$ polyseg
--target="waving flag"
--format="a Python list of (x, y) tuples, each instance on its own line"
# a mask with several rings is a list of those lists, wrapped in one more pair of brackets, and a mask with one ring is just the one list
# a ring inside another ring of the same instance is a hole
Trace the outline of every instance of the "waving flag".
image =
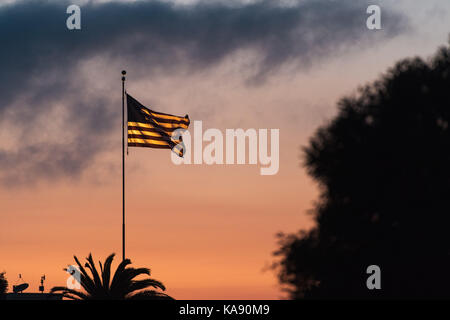
[(182, 158), (184, 151), (184, 146), (181, 140), (176, 140), (171, 137), (174, 130), (181, 129), (187, 129), (190, 123), (188, 115), (181, 117), (154, 111), (147, 108), (140, 103), (127, 93), (126, 98), (127, 98), (128, 132), (128, 146), (133, 147), (139, 147), (160, 148), (171, 149)]

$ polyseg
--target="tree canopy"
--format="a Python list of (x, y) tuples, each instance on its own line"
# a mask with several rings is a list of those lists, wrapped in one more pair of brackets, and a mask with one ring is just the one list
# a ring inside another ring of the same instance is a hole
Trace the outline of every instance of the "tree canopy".
[[(312, 230), (281, 236), (278, 250), (275, 254), (279, 259), (276, 264), (280, 282), (287, 286), (292, 298), (362, 298), (373, 297), (396, 298), (419, 297), (423, 298), (448, 297), (450, 290), (450, 152), (450, 47), (442, 47), (431, 59), (409, 58), (398, 62), (376, 81), (360, 88), (355, 95), (341, 99), (338, 104), (339, 111), (336, 117), (318, 129), (304, 149), (304, 164), (308, 172), (319, 184), (321, 193), (313, 211), (316, 225)], [(374, 264), (381, 268), (381, 290), (368, 290), (366, 286), (367, 267)]]

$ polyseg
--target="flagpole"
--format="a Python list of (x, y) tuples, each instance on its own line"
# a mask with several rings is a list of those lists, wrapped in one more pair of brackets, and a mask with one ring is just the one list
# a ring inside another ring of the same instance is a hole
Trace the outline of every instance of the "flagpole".
[(120, 73), (122, 73), (122, 252), (123, 260), (125, 260), (125, 143), (124, 139), (125, 121), (125, 79), (126, 71), (124, 70)]

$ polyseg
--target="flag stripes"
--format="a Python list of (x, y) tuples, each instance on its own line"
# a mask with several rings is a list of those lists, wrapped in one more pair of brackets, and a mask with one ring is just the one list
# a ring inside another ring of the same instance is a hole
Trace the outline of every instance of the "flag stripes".
[(157, 137), (161, 137), (161, 135), (159, 133), (151, 131), (142, 130), (128, 130), (128, 137), (132, 137), (134, 135), (141, 135)]
[(187, 129), (190, 123), (189, 116), (181, 117), (153, 111), (145, 107), (127, 93), (128, 125), (128, 146), (133, 147), (165, 148), (170, 149), (180, 156), (183, 156), (184, 146), (181, 139), (177, 140), (172, 138), (173, 131), (177, 129)]
[(144, 107), (142, 110), (143, 112), (154, 119), (157, 123), (178, 124), (182, 125), (187, 127), (188, 126), (190, 122), (188, 118), (170, 115), (158, 112), (151, 111)]

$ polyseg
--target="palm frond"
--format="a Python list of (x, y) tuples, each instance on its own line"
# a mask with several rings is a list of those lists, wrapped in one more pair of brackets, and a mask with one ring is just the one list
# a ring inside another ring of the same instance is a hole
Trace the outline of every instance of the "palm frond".
[(112, 254), (107, 257), (104, 264), (104, 269), (102, 274), (103, 286), (106, 289), (104, 290), (109, 290), (110, 282), (111, 269), (111, 265), (115, 255), (113, 252)]
[(72, 300), (88, 300), (86, 299), (82, 299), (74, 295), (68, 293), (63, 295), (65, 299), (66, 298)]
[(77, 257), (74, 254), (74, 259), (76, 262), (79, 268), (80, 272), (80, 278), (81, 284), (85, 290), (89, 293), (94, 292), (95, 290), (95, 284), (79, 261)]
[(123, 281), (130, 281), (134, 279), (136, 277), (143, 274), (151, 276), (150, 275), (150, 269), (146, 268), (126, 268), (122, 273), (121, 277), (123, 278)]
[(123, 273), (127, 265), (131, 264), (131, 261), (128, 259), (123, 259), (117, 268), (115, 272), (112, 280), (110, 286), (111, 291), (117, 291), (122, 284), (121, 283), (120, 279), (123, 275)]
[(53, 287), (50, 291), (50, 293), (60, 293), (65, 297), (70, 298), (70, 296), (74, 296), (78, 298), (76, 299), (88, 300), (89, 298), (90, 297), (82, 292), (67, 288), (68, 287)]
[(85, 259), (89, 262), (84, 265), (92, 272), (90, 273), (92, 273), (95, 285), (97, 288), (101, 288), (102, 287), (102, 283), (98, 272), (95, 265), (94, 261), (93, 260), (91, 252), (88, 257)]
[(129, 300), (175, 300), (175, 299), (164, 293), (159, 292), (154, 290), (146, 290), (136, 293), (137, 294), (127, 296), (128, 301)]
[(140, 280), (132, 281), (126, 290), (126, 293), (129, 294), (139, 290), (141, 290), (149, 287), (153, 287), (157, 289), (160, 289), (164, 291), (165, 289), (164, 285), (160, 282), (156, 280), (152, 279), (142, 279), (144, 280)]

